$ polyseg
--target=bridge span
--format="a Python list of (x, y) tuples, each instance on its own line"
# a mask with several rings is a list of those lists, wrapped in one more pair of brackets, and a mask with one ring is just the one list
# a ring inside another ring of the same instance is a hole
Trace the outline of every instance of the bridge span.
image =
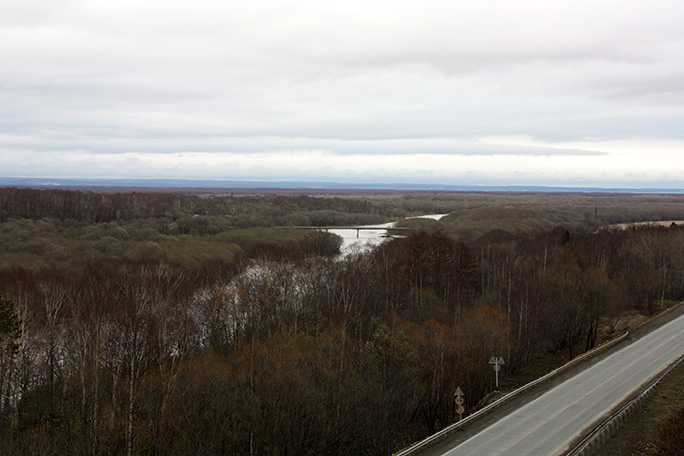
[(358, 239), (360, 231), (393, 231), (408, 232), (412, 230), (412, 228), (404, 227), (396, 227), (384, 225), (379, 225), (375, 226), (369, 225), (356, 226), (353, 225), (349, 226), (294, 226), (294, 228), (303, 229), (328, 231), (331, 230), (356, 230)]

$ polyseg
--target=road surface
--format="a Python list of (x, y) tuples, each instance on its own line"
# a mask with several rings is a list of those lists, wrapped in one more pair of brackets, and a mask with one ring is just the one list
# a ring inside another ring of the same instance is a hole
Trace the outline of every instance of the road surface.
[(626, 399), (630, 393), (649, 380), (684, 353), (684, 316), (680, 316), (562, 383), (455, 447), (442, 453), (449, 456), (470, 455), (478, 456), (501, 455), (514, 456), (545, 455), (561, 455), (581, 432)]

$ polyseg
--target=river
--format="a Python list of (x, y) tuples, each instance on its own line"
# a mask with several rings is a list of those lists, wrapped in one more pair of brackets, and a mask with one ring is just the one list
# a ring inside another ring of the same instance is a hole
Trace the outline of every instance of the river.
[[(357, 232), (357, 229), (330, 229), (329, 232), (339, 235), (343, 240), (340, 250), (341, 254), (345, 255), (377, 245), (387, 239), (387, 229), (392, 228), (397, 222), (390, 222), (383, 224), (365, 225), (373, 228), (382, 227), (381, 229), (363, 229)], [(413, 217), (407, 217), (407, 219), (420, 218), (425, 218), (438, 220), (449, 214), (430, 214), (426, 215)]]

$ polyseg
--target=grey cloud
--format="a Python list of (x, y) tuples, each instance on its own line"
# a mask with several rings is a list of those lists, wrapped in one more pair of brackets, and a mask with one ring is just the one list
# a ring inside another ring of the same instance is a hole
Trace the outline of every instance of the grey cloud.
[[(29, 1), (0, 2), (0, 60), (0, 158), (19, 150), (31, 156), (35, 166), (51, 173), (56, 153), (68, 155), (74, 168), (90, 164), (102, 172), (129, 171), (129, 154), (143, 154), (148, 172), (176, 172), (184, 168), (155, 161), (163, 155), (180, 153), (251, 154), (329, 150), (328, 160), (365, 153), (391, 157), (432, 154), (444, 157), (551, 157), (572, 159), (605, 157), (584, 138), (625, 139), (682, 139), (684, 79), (684, 6), (673, 0), (649, 2), (542, 0), (462, 2), (433, 1), (321, 2), (288, 1), (210, 2), (200, 5), (183, 0), (138, 2)], [(534, 137), (532, 143), (484, 143), (478, 139), (499, 135)], [(119, 155), (124, 159), (99, 168), (88, 155)], [(580, 149), (563, 146), (563, 142), (586, 142)], [(537, 171), (541, 179), (555, 178), (552, 172)], [(379, 177), (380, 170), (368, 169), (363, 175)], [(6, 172), (20, 172), (10, 160)]]
[(340, 138), (233, 136), (210, 136), (206, 135), (184, 136), (126, 136), (124, 132), (112, 139), (111, 131), (99, 132), (53, 130), (25, 135), (0, 135), (0, 147), (51, 152), (86, 151), (93, 154), (122, 154), (131, 153), (158, 154), (191, 153), (196, 152), (217, 154), (228, 153), (286, 153), (290, 151), (325, 150), (338, 155), (378, 154), (383, 155), (410, 155), (431, 154), (451, 156), (504, 155), (529, 156), (597, 156), (606, 154), (599, 151), (557, 147), (539, 142), (528, 143), (497, 141), (487, 139), (417, 138), (354, 140)]

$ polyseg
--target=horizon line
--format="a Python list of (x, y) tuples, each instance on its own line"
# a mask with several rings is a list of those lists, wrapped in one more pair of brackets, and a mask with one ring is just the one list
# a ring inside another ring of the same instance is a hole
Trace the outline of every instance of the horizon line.
[(197, 190), (207, 189), (214, 190), (304, 190), (315, 191), (336, 190), (433, 191), (537, 192), (616, 193), (662, 193), (677, 194), (684, 193), (684, 188), (648, 187), (623, 187), (617, 186), (605, 187), (593, 185), (584, 186), (580, 185), (504, 184), (447, 184), (435, 183), (431, 184), (421, 183), (361, 183), (318, 181), (261, 180), (257, 181), (223, 179), (147, 178), (63, 178), (41, 177), (0, 177), (0, 187), (13, 187), (41, 189), (123, 188)]

